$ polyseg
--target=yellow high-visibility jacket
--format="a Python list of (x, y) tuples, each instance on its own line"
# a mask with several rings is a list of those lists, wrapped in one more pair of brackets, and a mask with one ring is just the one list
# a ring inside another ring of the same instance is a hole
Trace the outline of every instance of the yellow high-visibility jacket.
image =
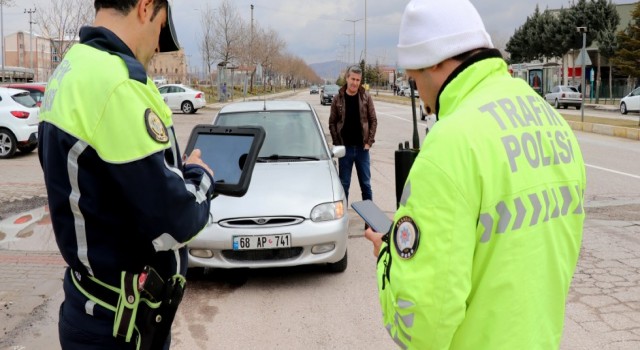
[(410, 172), (387, 242), (383, 244), (377, 266), (380, 298), (385, 326), (400, 347), (415, 349), (491, 349), (553, 349), (559, 347), (563, 327), (565, 302), (580, 250), (584, 222), (583, 197), (586, 184), (585, 167), (577, 140), (565, 120), (523, 80), (511, 77), (503, 60), (491, 49), (465, 62), (454, 72), (440, 92), (437, 109), (439, 120), (428, 135)]

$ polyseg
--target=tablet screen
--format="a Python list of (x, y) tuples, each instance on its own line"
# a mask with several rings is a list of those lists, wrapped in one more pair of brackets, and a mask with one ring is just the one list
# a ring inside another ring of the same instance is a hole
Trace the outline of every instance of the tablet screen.
[(229, 126), (225, 127), (201, 124), (197, 125), (193, 129), (186, 148), (186, 155), (190, 154), (195, 149), (200, 149), (202, 160), (214, 171), (214, 194), (219, 194), (238, 197), (242, 196), (247, 192), (255, 163), (265, 137), (265, 130), (259, 126)]
[(214, 172), (215, 184), (222, 183), (233, 185), (239, 183), (243, 167), (252, 144), (254, 136), (250, 135), (216, 134), (199, 134), (194, 145), (194, 149), (200, 149), (202, 159)]

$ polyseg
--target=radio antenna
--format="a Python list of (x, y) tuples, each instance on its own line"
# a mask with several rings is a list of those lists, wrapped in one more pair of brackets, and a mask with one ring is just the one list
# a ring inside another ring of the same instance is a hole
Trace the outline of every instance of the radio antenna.
[(409, 80), (409, 81), (411, 96), (412, 113), (413, 119), (413, 149), (417, 150), (418, 149), (420, 148), (419, 143), (419, 138), (417, 125), (417, 121), (415, 101), (415, 81), (411, 80)]

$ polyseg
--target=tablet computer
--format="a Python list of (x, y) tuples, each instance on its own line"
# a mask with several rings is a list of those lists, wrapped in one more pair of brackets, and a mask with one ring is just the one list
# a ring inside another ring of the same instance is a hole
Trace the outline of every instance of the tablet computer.
[(217, 126), (201, 124), (194, 127), (192, 131), (185, 151), (188, 156), (195, 149), (200, 149), (202, 160), (214, 171), (214, 194), (241, 197), (247, 192), (256, 160), (265, 137), (265, 130), (260, 126)]
[(381, 233), (388, 233), (393, 223), (387, 216), (373, 201), (369, 200), (362, 200), (364, 201), (355, 202), (350, 205), (355, 210), (358, 215), (362, 217), (365, 222), (375, 231)]

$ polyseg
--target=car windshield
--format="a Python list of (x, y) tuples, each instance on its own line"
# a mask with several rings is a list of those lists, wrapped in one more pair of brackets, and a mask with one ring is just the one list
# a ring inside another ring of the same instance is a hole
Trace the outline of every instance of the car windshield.
[(28, 92), (23, 92), (12, 95), (12, 99), (23, 106), (31, 108), (32, 107), (36, 107), (36, 102), (31, 96)]
[(334, 94), (338, 92), (339, 88), (339, 86), (335, 85), (328, 85), (324, 87), (324, 92), (328, 93), (332, 93)]
[(216, 118), (215, 125), (226, 126), (257, 125), (262, 126), (266, 133), (265, 139), (258, 156), (260, 161), (324, 160), (329, 158), (321, 135), (311, 111), (275, 111), (251, 112), (244, 112), (221, 114)]

